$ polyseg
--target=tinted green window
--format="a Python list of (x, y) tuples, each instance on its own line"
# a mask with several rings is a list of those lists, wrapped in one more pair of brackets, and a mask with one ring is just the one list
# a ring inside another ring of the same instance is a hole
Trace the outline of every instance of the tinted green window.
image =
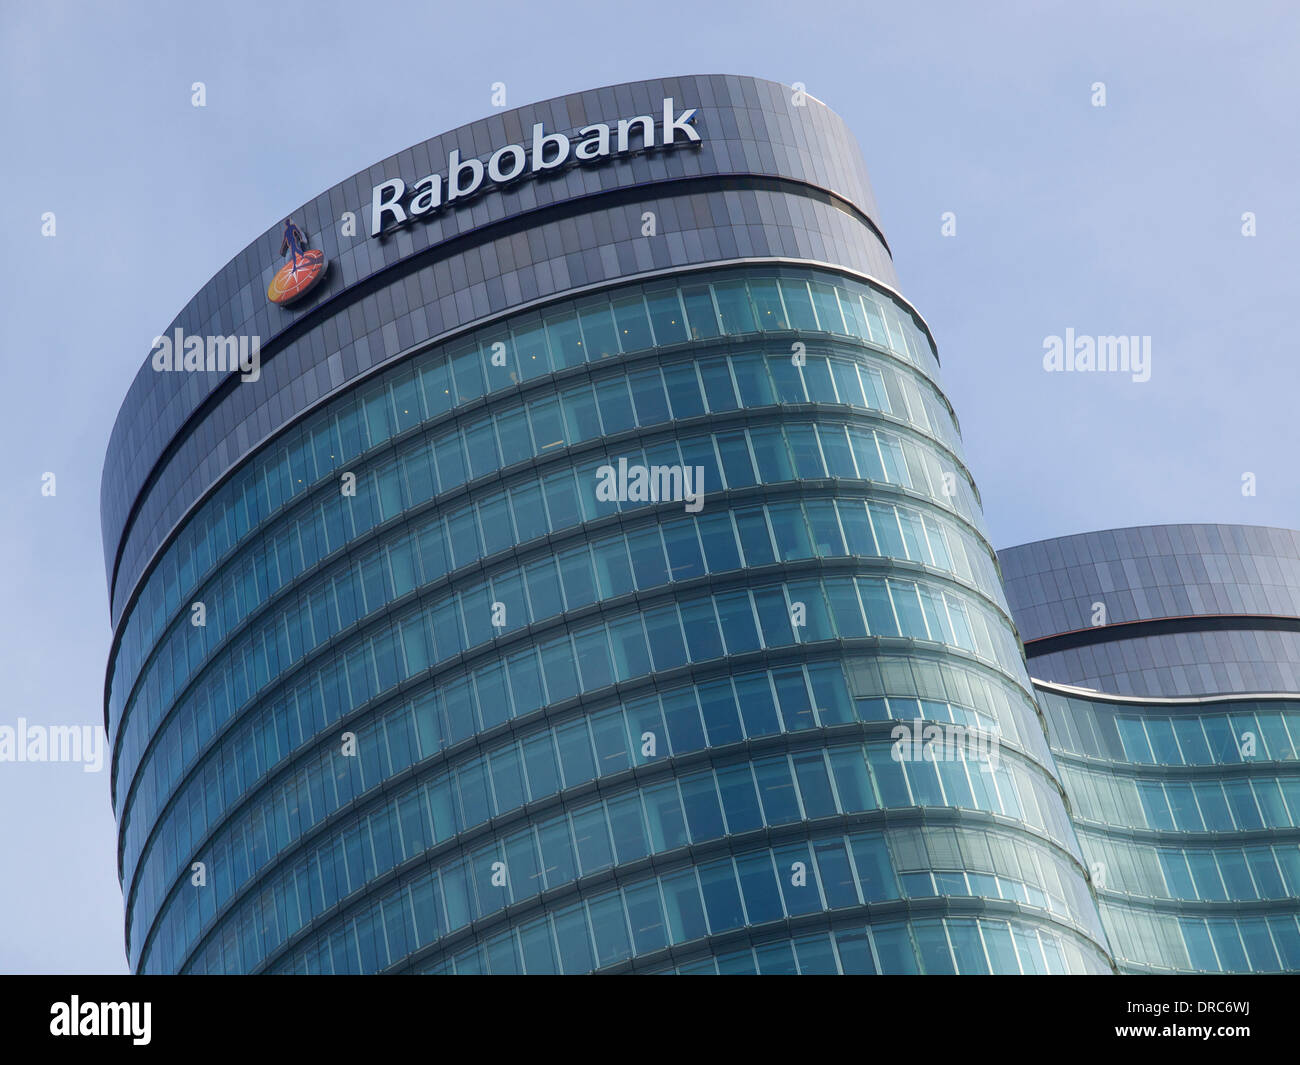
[(750, 293), (757, 316), (758, 327), (762, 330), (783, 330), (789, 328), (777, 281), (773, 279), (755, 279), (750, 282)]
[(713, 413), (736, 409), (738, 405), (729, 365), (727, 359), (717, 358), (700, 361), (698, 365), (700, 377), (703, 382), (709, 409)]
[(687, 339), (684, 314), (681, 307), (676, 287), (661, 290), (647, 292), (645, 298), (657, 345), (663, 346), (680, 342)]
[(666, 385), (667, 393), (672, 409), (673, 419), (682, 419), (703, 415), (706, 411), (704, 399), (693, 363), (684, 363), (662, 367)]
[(550, 351), (557, 369), (572, 366), (581, 365), (586, 359), (581, 332), (576, 314), (570, 310), (553, 315), (548, 315), (545, 320), (545, 328)]
[(697, 340), (719, 336), (719, 328), (710, 287), (705, 285), (682, 288), (682, 297), (686, 312), (691, 338)]
[(717, 282), (713, 287), (723, 332), (732, 335), (756, 331), (757, 326), (744, 281)]
[(621, 345), (624, 352), (638, 351), (654, 346), (654, 340), (642, 298), (637, 295), (615, 300), (613, 305), (615, 320)]
[(601, 301), (596, 304), (579, 308), (584, 348), (588, 361), (593, 361), (619, 354), (620, 350), (613, 314), (608, 303)]

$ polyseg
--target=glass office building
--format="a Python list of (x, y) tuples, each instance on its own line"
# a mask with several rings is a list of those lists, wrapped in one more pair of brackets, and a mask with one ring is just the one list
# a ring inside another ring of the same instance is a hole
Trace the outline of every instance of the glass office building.
[(1169, 525), (1097, 532), (1041, 542), (1000, 552), (1007, 593), (1023, 639), (1056, 757), (1116, 963), (1125, 972), (1300, 972), (1300, 689), (1296, 672), (1300, 659), (1300, 533), (1272, 528), (1211, 525)]
[[(129, 963), (138, 972), (1112, 972), (1112, 962), (1009, 613), (927, 324), (899, 293), (857, 144), (837, 115), (786, 87), (746, 77), (698, 76), (613, 86), (496, 114), (389, 157), (292, 212), (293, 222), (328, 264), (322, 281), (291, 305), (267, 301), (285, 226), (266, 231), (195, 295), (164, 336), (258, 338), (258, 373), (139, 370), (112, 435), (103, 481), (102, 525), (115, 635), (105, 689)], [(937, 724), (965, 740), (937, 762), (899, 736)], [(638, 492), (637, 469), (664, 490)]]
[[(108, 447), (100, 506), (114, 635), (104, 692), (129, 963), (140, 973), (1108, 973), (1133, 969), (1295, 968), (1290, 751), (1296, 538), (1269, 530), (1114, 533), (1013, 549), (998, 568), (927, 323), (900, 293), (858, 147), (842, 121), (817, 100), (756, 78), (695, 76), (618, 85), (505, 111), (416, 145), (331, 188), (258, 237), (196, 294), (163, 334), (179, 358), (148, 357), (130, 388)], [(1106, 626), (1078, 621), (1097, 587), (1109, 595)], [(236, 351), (256, 357), (234, 372), (209, 360)]]

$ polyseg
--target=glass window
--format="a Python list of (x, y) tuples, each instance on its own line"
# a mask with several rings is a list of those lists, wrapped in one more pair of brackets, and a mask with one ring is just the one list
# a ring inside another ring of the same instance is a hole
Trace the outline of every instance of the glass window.
[(859, 747), (831, 749), (829, 753), (832, 774), (839, 797), (840, 809), (846, 812), (859, 812), (875, 809), (875, 803), (870, 781), (860, 746)]
[(655, 670), (661, 671), (685, 664), (687, 658), (680, 625), (675, 606), (670, 604), (645, 612), (644, 619)]
[(762, 330), (783, 330), (789, 328), (776, 279), (753, 279), (749, 282), (750, 292), (757, 315), (758, 327)]
[(529, 401), (527, 408), (532, 430), (535, 451), (538, 455), (565, 446), (568, 441), (564, 425), (559, 398), (552, 393)]
[(862, 302), (864, 315), (870, 328), (870, 339), (875, 343), (883, 347), (889, 347), (888, 338), (884, 327), (884, 323), (877, 303), (871, 298), (863, 297)]
[(809, 286), (817, 315), (819, 328), (823, 331), (846, 335), (848, 331), (845, 328), (834, 286), (820, 282), (810, 282)]
[(786, 434), (790, 450), (794, 458), (797, 474), (800, 478), (809, 479), (825, 477), (826, 472), (818, 443), (817, 434), (811, 426), (789, 425), (786, 430)]
[(590, 384), (583, 383), (565, 390), (562, 394), (564, 414), (568, 441), (575, 442), (602, 436), (601, 426)]
[(644, 793), (646, 813), (653, 849), (660, 853), (685, 845), (688, 841), (684, 816), (682, 810), (676, 781), (669, 781), (662, 784), (647, 788)]
[(757, 649), (760, 645), (754, 616), (748, 593), (742, 590), (718, 594), (715, 599), (719, 617), (726, 642), (728, 654), (738, 654)]
[(865, 480), (883, 482), (887, 480), (873, 432), (851, 428), (848, 432), (853, 453), (857, 463), (859, 477)]
[(1240, 851), (1233, 849), (1224, 849), (1217, 852), (1217, 857), (1220, 870), (1229, 898), (1240, 900), (1258, 898), (1257, 894), (1247, 866), (1245, 855)]
[(572, 823), (575, 845), (581, 871), (585, 875), (613, 865), (613, 852), (609, 837), (605, 812), (600, 802), (572, 813)]
[(1244, 857), (1248, 864), (1260, 898), (1282, 898), (1285, 894), (1285, 888), (1270, 847), (1252, 847), (1245, 850)]
[(770, 563), (776, 560), (764, 508), (759, 506), (738, 509), (733, 512), (745, 556), (746, 566), (753, 567)]
[(884, 580), (879, 578), (862, 578), (858, 580), (859, 593), (866, 610), (869, 631), (872, 636), (898, 636), (898, 628)]
[[(795, 366), (791, 358), (784, 356), (774, 356), (764, 360), (768, 373), (772, 380), (777, 401), (781, 403), (805, 403), (808, 398), (799, 368)], [(755, 405), (747, 402), (747, 405)]]
[(681, 307), (676, 286), (670, 288), (646, 292), (645, 299), (653, 329), (656, 345), (663, 346), (678, 343), (686, 340), (685, 317)]
[(681, 943), (706, 936), (708, 929), (705, 921), (703, 905), (694, 869), (688, 869), (681, 872), (664, 877), (662, 882), (666, 913), (673, 943)]
[(640, 351), (653, 346), (654, 342), (642, 297), (638, 294), (614, 300), (613, 308), (620, 341), (624, 352)]
[(620, 354), (620, 349), (614, 319), (609, 303), (603, 300), (584, 306), (579, 306), (578, 312), (581, 323), (583, 340), (587, 359), (593, 361)]
[(870, 339), (869, 334), (858, 296), (852, 291), (838, 290), (842, 315), (850, 333), (864, 339)]
[(912, 482), (908, 474), (902, 448), (898, 439), (889, 434), (876, 433), (882, 460), (889, 483), (901, 485), (905, 487), (911, 487)]
[(832, 378), (828, 360), (821, 357), (809, 357), (802, 368), (807, 394), (811, 401), (826, 403), (836, 403), (838, 399)]
[[(726, 511), (710, 511), (700, 515), (697, 519), (700, 536), (709, 572), (720, 573), (739, 568), (741, 563), (737, 545), (736, 534), (733, 528), (730, 513)], [(670, 545), (670, 555), (673, 549)]]
[(824, 583), (836, 632), (840, 639), (862, 638), (868, 635), (855, 587), (851, 579), (846, 577), (827, 577)]
[(548, 694), (548, 702), (555, 703), (563, 701), (577, 694), (579, 689), (573, 650), (567, 636), (562, 636), (543, 644), (540, 649), (543, 668)]
[(612, 671), (607, 634), (604, 625), (597, 625), (580, 631), (574, 634), (574, 641), (577, 653), (577, 659), (581, 670), (583, 691), (594, 691), (613, 683), (614, 677)]
[(776, 396), (769, 376), (767, 362), (761, 355), (734, 355), (731, 361), (741, 400), (741, 405), (747, 408), (768, 406), (776, 403)]
[(618, 863), (626, 863), (638, 860), (650, 853), (640, 796), (634, 793), (619, 796), (608, 801), (609, 817)]
[(668, 401), (658, 367), (649, 367), (635, 372), (629, 375), (629, 382), (632, 396), (635, 403), (638, 424), (642, 426), (656, 425), (670, 420)]
[(515, 486), (510, 492), (511, 509), (518, 532), (518, 542), (521, 544), (546, 534), (549, 530), (546, 507), (543, 497), (541, 487), (535, 480)]
[(783, 589), (779, 586), (753, 590), (753, 596), (763, 635), (765, 646), (770, 647), (787, 646), (796, 642), (791, 626), (790, 612)]
[(680, 783), (683, 807), (693, 842), (699, 842), (719, 838), (725, 834), (722, 815), (712, 771), (705, 771), (682, 777)]
[(1265, 827), (1255, 800), (1253, 791), (1249, 781), (1234, 780), (1223, 785), (1238, 828), (1244, 830), (1252, 830)]
[(785, 755), (762, 759), (753, 762), (766, 824), (770, 826), (793, 822), (801, 819), (799, 807), (789, 766)]
[[(725, 678), (699, 685), (698, 692), (701, 709), (710, 746), (719, 746), (738, 741), (744, 737), (730, 680)], [(738, 831), (733, 826), (732, 831)]]
[(736, 409), (738, 405), (734, 386), (728, 361), (724, 358), (714, 358), (700, 361), (698, 367), (710, 411), (719, 412)]
[(814, 553), (803, 513), (797, 502), (771, 504), (769, 511), (771, 526), (777, 545), (777, 557), (785, 561), (789, 561), (813, 557)]
[(819, 434), (829, 476), (848, 479), (857, 479), (857, 470), (847, 436), (843, 426), (828, 426), (821, 429)]
[(810, 579), (790, 582), (788, 586), (792, 611), (801, 604), (803, 623), (801, 627), (800, 637), (803, 642), (815, 641), (835, 638), (820, 580)]
[(847, 540), (847, 549), (850, 554), (858, 556), (871, 557), (881, 553), (877, 548), (865, 506), (862, 501), (852, 500), (837, 501), (837, 510), (841, 525)]
[(518, 406), (497, 415), (497, 427), (501, 444), (502, 465), (506, 466), (532, 457), (533, 451), (526, 412), (522, 406)]
[(430, 418), (448, 410), (455, 404), (451, 393), (452, 381), (450, 367), (443, 357), (420, 369), (420, 377), (426, 410)]
[(834, 380), (840, 403), (863, 407), (861, 406), (875, 407), (875, 404), (865, 400), (855, 364), (839, 359), (830, 359), (829, 364)]
[(822, 752), (818, 751), (794, 755), (794, 764), (806, 818), (814, 818), (833, 815), (838, 812), (836, 806)]
[(500, 326), (480, 334), (480, 347), (482, 354), (484, 371), (487, 378), (487, 389), (489, 393), (513, 385), (518, 379), (518, 368), (512, 337), (509, 331)]
[(753, 311), (746, 290), (746, 286), (743, 280), (718, 282), (713, 287), (723, 332), (730, 335), (754, 332), (757, 328)]
[(562, 971), (568, 975), (588, 973), (593, 967), (594, 961), (585, 910), (581, 903), (553, 915)]
[(634, 615), (611, 622), (609, 626), (614, 658), (615, 669), (619, 680), (626, 680), (649, 673), (651, 668), (645, 635), (640, 616)]
[(627, 380), (622, 375), (602, 380), (596, 384), (596, 393), (605, 435), (611, 435), (633, 428), (636, 422), (629, 393)]
[(689, 600), (683, 600), (680, 604), (683, 625), (691, 661), (704, 661), (722, 656), (724, 651), (712, 600), (706, 595)]
[(683, 419), (703, 415), (706, 410), (694, 363), (678, 363), (662, 367), (674, 419)]
[[(521, 323), (514, 327), (514, 338), (520, 378), (524, 380), (530, 380), (552, 371), (544, 328), (541, 321), (528, 324)], [(459, 391), (460, 377), (457, 373), (457, 386)]]
[(576, 313), (569, 308), (562, 311), (546, 315), (545, 327), (550, 350), (557, 369), (580, 365), (586, 360), (581, 331)]
[(588, 727), (585, 718), (555, 729), (556, 742), (566, 788), (570, 788), (595, 778), (595, 764)]
[(750, 436), (754, 453), (762, 479), (765, 483), (777, 483), (794, 479), (794, 472), (787, 447), (780, 428), (776, 426), (766, 426), (750, 429)]
[(716, 440), (728, 488), (733, 489), (750, 486), (756, 483), (753, 464), (746, 435), (742, 429), (718, 434)]
[(631, 946), (621, 898), (617, 891), (590, 901), (589, 908), (592, 932), (594, 936), (598, 966), (609, 966), (624, 960), (631, 955)]
[(660, 899), (658, 883), (652, 881), (626, 888), (627, 909), (637, 953), (647, 953), (663, 948), (668, 943), (663, 906)]
[(771, 855), (764, 851), (737, 858), (736, 862), (739, 872), (739, 878), (750, 923), (757, 924), (783, 919), (784, 914)]
[(511, 656), (508, 660), (508, 669), (512, 694), (517, 714), (525, 714), (540, 707), (544, 701), (541, 685), (541, 679), (535, 652), (532, 648)]
[(626, 542), (622, 536), (611, 536), (592, 543), (592, 548), (595, 564), (597, 583), (601, 599), (610, 599), (631, 591), (635, 587), (628, 557)]
[(780, 287), (790, 327), (801, 330), (816, 330), (818, 327), (806, 281), (789, 278), (780, 278)]
[(681, 294), (686, 312), (691, 338), (696, 340), (712, 338), (719, 335), (718, 321), (711, 290), (708, 285), (683, 287)]
[(458, 402), (462, 404), (483, 394), (485, 387), (485, 382), (482, 369), (483, 359), (477, 345), (452, 353), (450, 360), (455, 380)]

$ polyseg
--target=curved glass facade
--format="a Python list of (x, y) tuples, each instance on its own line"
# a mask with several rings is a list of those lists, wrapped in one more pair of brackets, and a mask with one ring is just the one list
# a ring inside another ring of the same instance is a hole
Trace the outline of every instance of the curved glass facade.
[(1240, 526), (1178, 525), (1102, 531), (1000, 551), (1008, 594), (1027, 651), (1036, 689), (1116, 964), (1125, 972), (1300, 972), (1300, 694), (1296, 685), (1300, 644), (1300, 534), (1286, 530)]
[(1039, 685), (1039, 701), (1050, 721), (1053, 746), (1073, 807), (1073, 814), (1117, 964), (1131, 972), (1295, 972), (1300, 964), (1300, 695), (1144, 701), (1118, 699), (1057, 686)]
[[(266, 325), (261, 379), (233, 385), (202, 375), (141, 373), (121, 414), (106, 466), (103, 509), (115, 632), (105, 691), (129, 962), (137, 972), (1111, 972), (1113, 967), (1075, 835), (926, 325), (897, 293), (856, 146), (825, 107), (793, 108), (783, 87), (744, 78), (705, 78), (639, 83), (521, 109), (505, 119), (567, 129), (604, 100), (607, 118), (668, 96), (697, 111), (701, 149), (653, 154), (486, 195), (448, 222), (341, 248), (327, 225), (321, 243), (342, 265), (300, 311), (251, 305), (265, 237), (213, 281), (177, 322)], [(608, 493), (608, 470), (696, 470), (698, 494)], [(403, 173), (455, 142), (484, 150), (473, 126), (414, 148)], [(329, 218), (376, 179), (374, 169), (325, 195)], [(610, 235), (610, 252), (567, 251), (569, 226)], [(657, 244), (627, 226), (649, 209), (674, 237)]]

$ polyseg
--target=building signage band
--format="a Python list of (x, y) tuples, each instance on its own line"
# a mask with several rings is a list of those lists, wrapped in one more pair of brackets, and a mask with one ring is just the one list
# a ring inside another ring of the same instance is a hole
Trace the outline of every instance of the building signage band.
[(662, 121), (657, 126), (655, 117), (647, 114), (620, 120), (615, 124), (597, 123), (580, 128), (572, 138), (559, 132), (546, 133), (541, 122), (531, 126), (531, 152), (520, 144), (508, 144), (494, 151), (486, 161), (476, 158), (462, 158), (459, 148), (449, 152), (445, 174), (430, 174), (416, 181), (408, 190), (403, 178), (390, 178), (372, 188), (371, 238), (419, 218), (431, 217), (442, 208), (470, 198), (489, 184), (498, 186), (559, 169), (571, 163), (594, 163), (633, 152), (685, 144), (699, 144), (702, 138), (694, 126), (696, 107), (677, 111), (672, 97), (663, 99)]

